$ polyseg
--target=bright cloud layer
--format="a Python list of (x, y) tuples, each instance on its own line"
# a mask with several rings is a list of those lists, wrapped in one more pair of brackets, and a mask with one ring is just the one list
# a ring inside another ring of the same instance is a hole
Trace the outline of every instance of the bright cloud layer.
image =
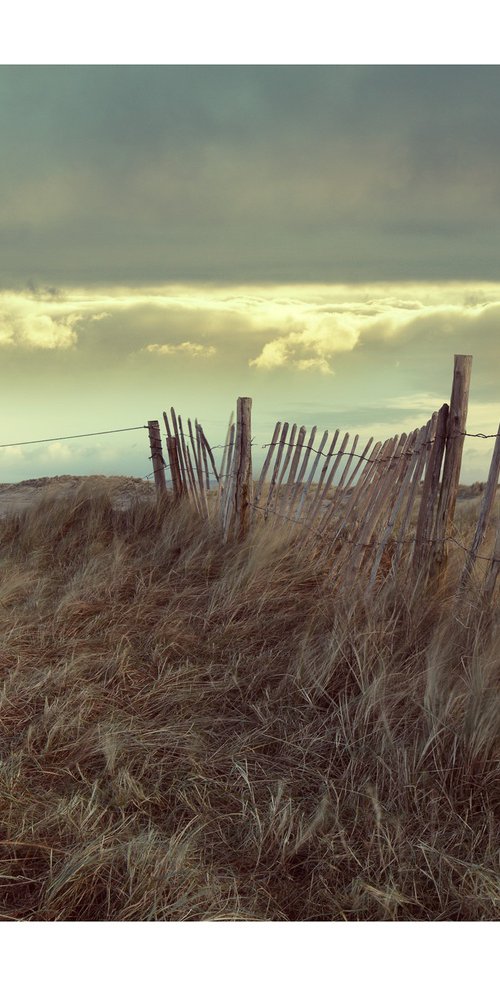
[(103, 292), (93, 290), (0, 294), (0, 346), (23, 349), (78, 349), (81, 342), (91, 337), (96, 348), (107, 339), (108, 323), (120, 318), (120, 347), (130, 353), (144, 352), (164, 356), (183, 355), (204, 359), (229, 350), (238, 351), (254, 371), (271, 371), (287, 367), (308, 373), (333, 374), (338, 356), (374, 343), (390, 346), (396, 341), (413, 338), (431, 323), (441, 335), (452, 337), (464, 324), (471, 328), (488, 317), (500, 319), (500, 284), (447, 284), (349, 285), (309, 285), (243, 286), (228, 290), (209, 286), (153, 287), (134, 291), (116, 288)]

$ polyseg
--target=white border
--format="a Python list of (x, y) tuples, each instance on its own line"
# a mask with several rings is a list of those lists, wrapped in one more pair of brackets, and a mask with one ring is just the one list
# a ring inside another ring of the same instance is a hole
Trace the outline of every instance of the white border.
[(0, 39), (0, 64), (408, 64), (498, 63), (498, 52), (495, 6), (491, 0), (477, 0), (472, 7), (441, 0), (424, 0), (411, 6), (398, 0), (363, 0), (349, 3), (332, 0), (309, 0), (305, 5), (282, 0), (257, 0), (239, 5), (232, 0), (187, 0), (175, 4), (170, 0), (143, 0), (139, 5), (117, 0), (75, 0), (70, 4), (65, 0), (29, 0), (15, 4), (6, 4), (2, 14), (2, 29)]

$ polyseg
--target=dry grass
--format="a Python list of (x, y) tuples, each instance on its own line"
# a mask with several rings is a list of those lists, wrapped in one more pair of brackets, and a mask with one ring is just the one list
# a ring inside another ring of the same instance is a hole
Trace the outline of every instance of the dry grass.
[(7, 920), (488, 920), (500, 918), (499, 819), (500, 657), (496, 625), (471, 596), (466, 613), (454, 614), (444, 594), (418, 594), (405, 585), (381, 590), (369, 605), (358, 592), (327, 591), (321, 561), (302, 557), (284, 536), (255, 534), (245, 547), (225, 546), (185, 510), (138, 502), (125, 511), (114, 510), (105, 491), (84, 484), (64, 500), (44, 499), (26, 518), (0, 521), (1, 706), (0, 711), (0, 916)]

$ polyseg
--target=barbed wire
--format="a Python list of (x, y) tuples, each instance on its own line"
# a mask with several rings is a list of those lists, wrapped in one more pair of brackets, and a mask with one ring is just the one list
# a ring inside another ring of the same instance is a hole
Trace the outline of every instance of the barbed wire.
[(424, 448), (434, 444), (435, 438), (422, 443), (419, 448), (410, 449), (390, 456), (379, 458), (376, 456), (366, 456), (362, 454), (347, 450), (335, 450), (325, 452), (312, 446), (307, 445), (299, 446), (295, 443), (283, 442), (274, 442), (266, 443), (260, 447), (264, 448), (280, 446), (283, 447), (300, 448), (301, 451), (308, 450), (328, 459), (340, 458), (342, 456), (347, 456), (369, 462), (380, 464), (387, 462), (394, 462), (400, 459), (406, 458), (410, 458), (416, 453), (420, 454)]
[(307, 529), (314, 535), (326, 543), (334, 543), (349, 544), (357, 547), (372, 548), (379, 547), (382, 543), (399, 544), (438, 544), (452, 541), (466, 553), (474, 556), (478, 560), (499, 562), (500, 558), (475, 554), (461, 542), (451, 535), (441, 538), (419, 538), (413, 537), (401, 539), (391, 538), (385, 542), (379, 541), (362, 542), (343, 536), (341, 531), (334, 536), (328, 536), (322, 531), (309, 525), (302, 520), (285, 515), (268, 506), (262, 507), (255, 504), (250, 504), (251, 509), (273, 514), (288, 522), (294, 523)]
[[(458, 434), (462, 436), (470, 437), (474, 437), (484, 439), (496, 438), (500, 437), (500, 432), (489, 434), (479, 433), (459, 432)], [(449, 436), (453, 438), (457, 436)]]

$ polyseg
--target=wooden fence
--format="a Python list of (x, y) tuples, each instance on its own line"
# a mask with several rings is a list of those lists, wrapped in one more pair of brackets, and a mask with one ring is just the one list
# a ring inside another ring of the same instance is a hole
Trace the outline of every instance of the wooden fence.
[[(219, 526), (223, 539), (244, 539), (253, 525), (264, 524), (270, 529), (283, 526), (325, 559), (333, 577), (348, 585), (363, 575), (371, 589), (382, 579), (404, 570), (422, 578), (441, 579), (446, 571), (450, 544), (455, 541), (453, 525), (465, 437), (472, 356), (457, 355), (455, 359), (450, 404), (442, 404), (425, 423), (408, 434), (395, 435), (382, 442), (371, 439), (361, 448), (358, 435), (325, 432), (277, 421), (260, 474), (254, 484), (252, 473), (251, 398), (238, 398), (236, 421), (231, 417), (224, 445), (211, 447), (199, 422), (187, 419), (187, 431), (175, 410), (163, 413), (166, 435), (166, 447), (173, 495), (177, 499), (188, 498), (197, 512)], [(500, 468), (500, 437), (498, 433), (475, 534), (470, 548), (464, 544), (465, 560), (460, 586), (462, 592), (471, 578), (491, 521)], [(165, 467), (158, 421), (148, 423), (155, 481), (159, 497), (165, 494)], [(500, 525), (484, 580), (484, 594), (492, 597), (500, 565)]]

